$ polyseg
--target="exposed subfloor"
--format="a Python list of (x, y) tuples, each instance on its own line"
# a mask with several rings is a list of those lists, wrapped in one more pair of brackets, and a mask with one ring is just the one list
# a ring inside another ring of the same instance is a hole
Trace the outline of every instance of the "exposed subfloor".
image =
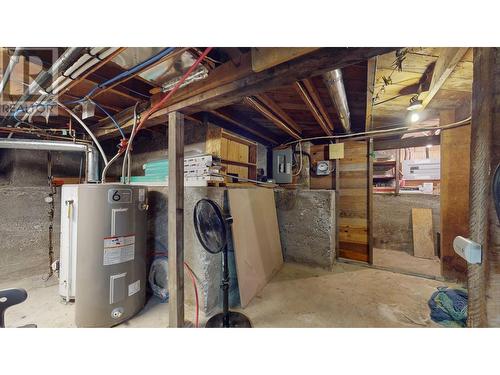
[[(287, 263), (277, 275), (245, 309), (239, 309), (251, 319), (254, 327), (438, 327), (429, 319), (428, 299), (438, 286), (444, 285), (443, 282), (350, 264), (336, 263), (333, 272), (301, 265)], [(41, 282), (39, 277), (16, 282), (16, 286), (28, 289), (29, 296), (27, 301), (8, 310), (6, 314), (6, 326), (20, 326), (25, 324), (34, 323), (41, 327), (74, 327), (74, 304), (65, 304), (57, 294), (57, 280), (47, 283)], [(168, 327), (168, 303), (158, 303), (157, 298), (151, 298), (142, 312), (118, 327)], [(186, 319), (194, 321), (194, 307), (187, 295)], [(15, 286), (11, 283), (2, 283), (0, 289)], [(191, 289), (187, 287), (186, 294), (192, 293)], [(206, 319), (203, 315), (201, 321), (202, 325)]]

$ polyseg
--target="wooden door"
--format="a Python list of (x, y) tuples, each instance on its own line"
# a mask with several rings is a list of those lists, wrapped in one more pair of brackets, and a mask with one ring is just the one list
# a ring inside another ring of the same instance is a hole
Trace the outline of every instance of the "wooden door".
[(338, 247), (338, 256), (347, 259), (368, 262), (370, 261), (369, 238), (369, 213), (368, 206), (370, 189), (369, 170), (368, 145), (366, 141), (350, 141), (344, 143), (344, 158), (338, 161), (337, 189), (338, 193), (338, 232), (339, 236)]

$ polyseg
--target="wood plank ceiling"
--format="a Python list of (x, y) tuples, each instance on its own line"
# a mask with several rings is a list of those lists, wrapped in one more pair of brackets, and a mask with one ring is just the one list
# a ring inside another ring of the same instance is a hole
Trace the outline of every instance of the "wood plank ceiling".
[[(407, 124), (408, 106), (411, 98), (420, 92), (419, 99), (423, 99), (430, 88), (434, 69), (437, 65), (439, 57), (446, 53), (447, 48), (408, 48), (401, 65), (401, 70), (394, 65), (397, 60), (394, 52), (377, 57), (375, 83), (373, 90), (373, 107), (372, 112), (374, 128), (402, 125)], [(470, 114), (470, 107), (472, 91), (472, 48), (469, 48), (460, 60), (452, 69), (451, 73), (444, 82), (430, 102), (425, 111), (427, 120), (438, 119), (440, 110), (449, 109), (463, 110), (464, 113), (460, 119)]]

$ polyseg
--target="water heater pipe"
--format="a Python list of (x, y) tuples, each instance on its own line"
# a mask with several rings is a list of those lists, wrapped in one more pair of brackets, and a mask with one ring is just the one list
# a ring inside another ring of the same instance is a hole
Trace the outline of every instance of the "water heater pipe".
[(88, 144), (60, 141), (38, 140), (5, 138), (0, 138), (0, 149), (8, 149), (38, 150), (72, 152), (81, 152), (85, 153), (86, 159), (86, 177), (88, 182), (99, 182), (99, 168), (98, 164), (99, 160), (99, 153), (95, 146)]

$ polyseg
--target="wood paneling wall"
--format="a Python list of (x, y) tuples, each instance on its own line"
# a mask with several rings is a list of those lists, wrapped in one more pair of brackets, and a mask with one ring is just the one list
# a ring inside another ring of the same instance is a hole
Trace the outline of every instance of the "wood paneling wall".
[(338, 220), (339, 234), (339, 246), (338, 253), (340, 257), (348, 259), (367, 262), (370, 261), (369, 250), (368, 210), (369, 180), (368, 146), (366, 141), (352, 141), (344, 143), (344, 158), (338, 160), (338, 202), (339, 216)]

